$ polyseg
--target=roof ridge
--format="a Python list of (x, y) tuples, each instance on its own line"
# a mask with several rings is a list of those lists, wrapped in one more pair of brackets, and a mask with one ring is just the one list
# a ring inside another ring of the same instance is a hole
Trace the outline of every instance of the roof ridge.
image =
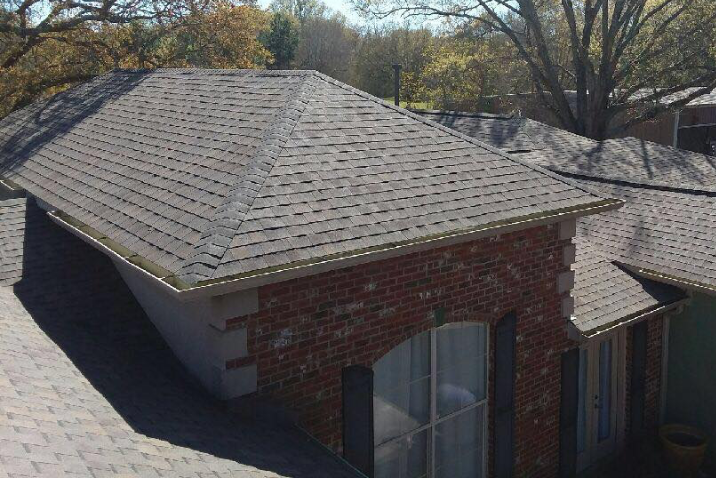
[(668, 191), (699, 195), (716, 196), (716, 188), (700, 188), (684, 186), (673, 186), (657, 181), (638, 180), (617, 178), (605, 175), (572, 171), (554, 166), (548, 166), (550, 170), (560, 175), (564, 175), (590, 180), (641, 187), (651, 189)]
[(317, 76), (325, 81), (357, 94), (362, 97), (383, 106), (396, 111), (431, 127), (435, 128), (487, 150), (513, 162), (546, 175), (558, 181), (573, 187), (588, 194), (604, 199), (612, 199), (602, 194), (585, 187), (576, 181), (564, 177), (557, 173), (538, 165), (517, 158), (498, 148), (494, 147), (462, 133), (429, 120), (409, 110), (391, 104), (383, 100), (330, 77), (320, 72), (315, 72)]
[(113, 69), (108, 72), (97, 76), (103, 76), (115, 73), (144, 74), (151, 73), (181, 73), (208, 74), (226, 74), (235, 75), (242, 74), (254, 76), (301, 76), (310, 77), (315, 75), (315, 70), (274, 70), (262, 69), (240, 68), (196, 68), (188, 67), (186, 68), (117, 68)]
[(468, 112), (456, 110), (438, 110), (414, 108), (405, 108), (409, 111), (424, 114), (434, 114), (447, 115), (461, 117), (468, 117), (499, 120), (513, 120), (522, 118), (514, 115), (504, 115), (480, 112)]
[[(625, 178), (607, 175), (572, 170), (558, 166), (543, 166), (557, 174), (583, 178), (591, 178), (595, 180), (614, 183), (620, 183), (649, 188), (694, 194), (716, 195), (716, 188), (711, 188), (699, 186), (688, 186), (682, 185), (676, 186), (657, 180), (644, 180)], [(607, 138), (603, 140), (596, 140), (534, 120), (527, 119), (525, 132), (533, 142), (537, 142), (530, 129), (529, 122), (537, 123), (541, 129), (545, 127), (559, 131), (559, 133), (571, 135), (590, 142), (597, 146), (612, 144), (628, 144), (635, 142), (648, 143), (656, 147), (672, 150), (681, 154), (694, 155), (710, 157), (704, 154), (681, 149), (630, 136), (614, 138)], [(542, 150), (532, 150), (538, 152)]]
[(313, 74), (308, 76), (289, 94), (290, 98), (276, 114), (276, 119), (266, 130), (256, 151), (247, 164), (241, 180), (231, 188), (222, 204), (216, 209), (193, 254), (185, 263), (177, 274), (183, 281), (191, 283), (212, 278), (228, 251), (235, 235), (252, 206), (290, 136), (311, 99), (315, 84)]

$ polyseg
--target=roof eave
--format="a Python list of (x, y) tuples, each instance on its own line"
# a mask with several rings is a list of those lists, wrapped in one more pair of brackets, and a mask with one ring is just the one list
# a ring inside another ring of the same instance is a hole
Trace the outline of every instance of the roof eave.
[(631, 265), (620, 261), (615, 261), (628, 270), (636, 274), (645, 278), (679, 287), (691, 291), (701, 292), (709, 295), (716, 296), (716, 286), (688, 279), (683, 278), (670, 274), (662, 273), (649, 269)]
[(424, 237), (402, 243), (391, 243), (379, 248), (351, 251), (336, 256), (324, 257), (274, 268), (258, 270), (235, 276), (227, 276), (211, 281), (198, 282), (193, 284), (186, 283), (172, 273), (133, 253), (116, 242), (81, 222), (59, 211), (52, 211), (48, 213), (52, 221), (117, 261), (121, 261), (132, 269), (149, 278), (163, 290), (182, 301), (194, 300), (203, 297), (216, 296), (316, 274), (342, 268), (390, 258), (416, 252), (544, 225), (556, 223), (588, 215), (601, 213), (616, 209), (624, 205), (623, 201), (609, 199), (573, 207), (505, 220), (465, 230), (453, 231), (444, 234)]
[(682, 306), (688, 303), (690, 297), (685, 297), (664, 304), (660, 304), (654, 307), (620, 319), (599, 326), (594, 328), (585, 330), (581, 329), (575, 324), (573, 324), (575, 328), (581, 336), (580, 341), (590, 340), (596, 337), (604, 335), (618, 328), (622, 327), (631, 326), (644, 320), (660, 315), (677, 310)]

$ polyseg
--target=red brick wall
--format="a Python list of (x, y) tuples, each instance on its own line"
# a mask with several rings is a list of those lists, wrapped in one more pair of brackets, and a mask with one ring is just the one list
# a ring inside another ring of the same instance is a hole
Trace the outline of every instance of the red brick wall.
[[(259, 312), (229, 321), (229, 327), (247, 327), (249, 354), (258, 365), (258, 396), (268, 397), (295, 411), (302, 425), (322, 442), (340, 452), (341, 444), (341, 369), (350, 364), (370, 365), (401, 342), (431, 327), (435, 308), (443, 307), (447, 321), (481, 321), (491, 325), (490, 351), (494, 351), (494, 324), (513, 309), (517, 314), (517, 360), (515, 444), (517, 475), (555, 476), (558, 463), (558, 433), (560, 378), (560, 353), (574, 345), (566, 337), (566, 319), (561, 318), (561, 296), (557, 293), (556, 275), (568, 269), (563, 266), (563, 248), (570, 241), (558, 240), (558, 225), (550, 225), (339, 270), (263, 287), (259, 291)], [(490, 360), (489, 397), (491, 418), (493, 398), (493, 356)]]
[[(647, 433), (655, 433), (659, 422), (661, 382), (662, 348), (663, 324), (663, 316), (656, 316), (648, 319), (647, 332), (647, 347), (646, 370), (645, 397), (644, 422)], [(625, 428), (626, 436), (629, 437), (630, 425), (631, 385), (632, 350), (633, 340), (633, 327), (627, 327), (626, 358)]]

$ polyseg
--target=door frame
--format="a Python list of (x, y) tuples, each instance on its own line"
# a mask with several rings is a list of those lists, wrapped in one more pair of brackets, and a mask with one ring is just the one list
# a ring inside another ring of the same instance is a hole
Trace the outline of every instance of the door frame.
[[(586, 430), (585, 449), (577, 455), (577, 470), (582, 471), (602, 459), (623, 449), (625, 442), (625, 407), (626, 385), (626, 357), (627, 327), (621, 327), (615, 330), (593, 337), (580, 346), (580, 363), (582, 351), (586, 351), (588, 359), (587, 368), (587, 380), (585, 397), (586, 417)], [(597, 427), (596, 413), (594, 409), (594, 399), (598, 382), (599, 363), (594, 359), (599, 357), (599, 343), (612, 338), (614, 344), (612, 370), (614, 387), (612, 398), (612, 416), (615, 438), (614, 448), (596, 445)]]

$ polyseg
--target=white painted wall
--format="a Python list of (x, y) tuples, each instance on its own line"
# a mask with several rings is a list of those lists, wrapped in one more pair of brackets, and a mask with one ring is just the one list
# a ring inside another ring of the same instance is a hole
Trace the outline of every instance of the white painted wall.
[(256, 391), (256, 365), (226, 370), (226, 360), (248, 356), (246, 329), (226, 331), (226, 319), (242, 316), (258, 310), (257, 289), (187, 302), (181, 302), (160, 288), (140, 271), (121, 261), (114, 261), (115, 266), (141, 306), (175, 354), (191, 374), (212, 394), (223, 399), (234, 398)]

